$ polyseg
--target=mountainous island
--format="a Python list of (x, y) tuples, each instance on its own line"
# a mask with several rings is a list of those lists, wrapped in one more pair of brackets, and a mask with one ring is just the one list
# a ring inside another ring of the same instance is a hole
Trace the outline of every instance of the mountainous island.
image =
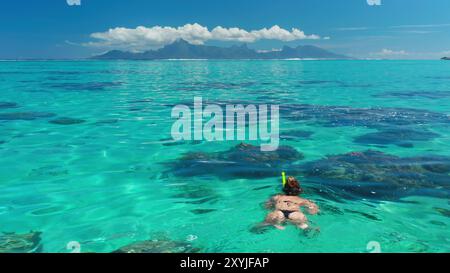
[(450, 60), (450, 57), (443, 57), (442, 60)]
[(152, 50), (139, 53), (130, 52), (117, 50), (113, 50), (101, 55), (94, 56), (92, 59), (105, 60), (152, 60), (175, 59), (352, 59), (343, 55), (336, 54), (318, 47), (309, 45), (302, 46), (298, 46), (294, 48), (285, 46), (280, 50), (272, 51), (258, 51), (248, 48), (246, 44), (238, 46), (224, 47), (201, 45), (193, 45), (184, 40), (180, 39), (171, 44), (157, 50)]

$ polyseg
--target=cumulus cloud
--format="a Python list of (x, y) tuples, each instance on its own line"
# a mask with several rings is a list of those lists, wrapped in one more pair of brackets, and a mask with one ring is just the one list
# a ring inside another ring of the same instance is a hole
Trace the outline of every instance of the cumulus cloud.
[(84, 45), (103, 47), (112, 47), (139, 51), (142, 50), (156, 48), (172, 43), (179, 39), (184, 39), (190, 43), (199, 45), (211, 40), (220, 41), (227, 41), (253, 43), (259, 40), (268, 40), (291, 41), (309, 39), (320, 39), (320, 36), (314, 34), (308, 35), (301, 30), (296, 28), (289, 30), (284, 29), (276, 25), (270, 28), (266, 28), (250, 31), (236, 27), (228, 28), (217, 26), (210, 31), (207, 27), (195, 23), (177, 27), (166, 27), (158, 26), (148, 27), (140, 26), (133, 29), (120, 27), (114, 28), (104, 32), (100, 32), (91, 34), (91, 38), (96, 39)]
[(367, 0), (367, 4), (371, 6), (377, 6), (381, 5), (381, 0)]
[(80, 6), (81, 4), (81, 0), (66, 0), (67, 4), (70, 6), (75, 6), (73, 5), (77, 6)]

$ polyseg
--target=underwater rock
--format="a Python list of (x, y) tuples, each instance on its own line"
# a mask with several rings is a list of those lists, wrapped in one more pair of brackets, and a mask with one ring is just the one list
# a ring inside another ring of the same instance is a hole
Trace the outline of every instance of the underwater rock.
[(326, 185), (357, 196), (361, 196), (369, 198), (392, 199), (396, 199), (403, 196), (412, 195), (433, 195), (444, 198), (448, 198), (450, 191), (450, 185), (448, 181), (450, 169), (450, 158), (442, 156), (433, 156), (411, 157), (403, 158), (376, 151), (369, 150), (364, 152), (353, 152), (341, 155), (328, 156), (327, 158), (307, 163), (299, 167), (305, 176), (312, 179), (319, 179)]
[(271, 188), (275, 188), (274, 187), (273, 185), (269, 185), (267, 186), (263, 186), (252, 189), (253, 191), (257, 191)]
[(130, 244), (126, 246), (122, 247), (112, 253), (195, 253), (200, 251), (200, 249), (192, 247), (192, 245), (186, 242), (174, 241), (167, 239), (158, 239), (153, 240), (149, 240), (137, 242)]
[[(204, 99), (206, 100), (202, 100), (203, 105), (217, 105), (223, 108), (227, 105), (241, 105), (246, 106), (251, 104), (258, 105), (262, 103), (255, 100), (212, 100)], [(184, 105), (189, 107), (190, 108), (194, 108), (194, 104), (193, 100), (189, 100), (191, 101), (181, 101), (175, 104), (162, 104), (162, 106), (173, 108), (177, 105)]]
[(73, 80), (71, 81), (77, 80), (77, 78), (65, 76), (50, 76), (45, 78), (46, 81), (66, 81)]
[(295, 170), (292, 167), (293, 163), (304, 158), (303, 154), (289, 146), (280, 146), (276, 151), (268, 152), (262, 152), (258, 146), (257, 146), (242, 143), (224, 152), (210, 153), (188, 153), (174, 163), (168, 163), (171, 167), (171, 173), (177, 176), (188, 177), (203, 175), (211, 175), (226, 179), (242, 178), (255, 179), (277, 176), (284, 170), (294, 174)]
[(405, 143), (396, 143), (397, 146), (405, 148), (413, 148), (414, 146), (415, 145), (411, 143), (407, 143), (407, 142)]
[(135, 112), (144, 111), (145, 109), (146, 108), (136, 107), (131, 107), (133, 108), (129, 108), (128, 111), (131, 112)]
[(430, 220), (432, 221), (429, 221), (429, 223), (437, 226), (445, 226), (447, 225), (443, 222), (438, 221), (434, 220)]
[(449, 217), (450, 217), (450, 210), (448, 209), (441, 208), (437, 207), (432, 208), (437, 212), (444, 216)]
[(301, 139), (309, 139), (314, 133), (309, 131), (295, 130), (291, 131), (283, 132), (280, 134), (280, 139), (283, 140), (297, 141)]
[(269, 152), (265, 152), (261, 151), (259, 146), (254, 146), (249, 144), (241, 143), (228, 151), (224, 155), (220, 156), (223, 159), (235, 161), (241, 161), (249, 163), (264, 163), (269, 164), (281, 162), (287, 162), (291, 161), (300, 160), (304, 158), (303, 154), (299, 153), (298, 151), (293, 148), (289, 146), (281, 146), (275, 151)]
[(177, 141), (172, 139), (174, 138), (165, 138), (159, 140), (162, 144), (164, 146), (174, 146), (190, 144), (191, 145), (197, 145), (202, 143), (203, 142), (198, 140), (184, 141), (183, 140)]
[(38, 112), (18, 112), (14, 113), (6, 113), (0, 114), (0, 120), (9, 120), (7, 121), (16, 120), (33, 120), (41, 118), (48, 118), (56, 116), (57, 115), (52, 113)]
[(33, 169), (32, 169), (28, 175), (29, 176), (33, 177), (34, 176), (61, 176), (66, 175), (70, 172), (68, 170), (61, 166), (56, 166), (50, 165), (52, 166), (45, 166)]
[(0, 234), (0, 253), (33, 253), (41, 251), (41, 247), (40, 243), (41, 239), (41, 232), (31, 232), (26, 234), (4, 233)]
[(85, 122), (85, 120), (72, 118), (64, 117), (60, 117), (62, 118), (59, 118), (49, 121), (49, 123), (61, 125), (69, 125), (80, 124)]
[(61, 89), (69, 91), (102, 91), (108, 88), (117, 87), (123, 85), (123, 82), (88, 82), (86, 83), (63, 83), (53, 84), (47, 85), (48, 87), (56, 89)]
[(354, 142), (362, 144), (371, 144), (384, 145), (391, 144), (403, 147), (410, 147), (412, 146), (411, 142), (422, 141), (427, 141), (441, 136), (433, 132), (425, 131), (419, 131), (408, 129), (389, 129), (381, 132), (370, 133), (357, 137)]
[(1, 102), (0, 100), (0, 109), (5, 109), (14, 108), (18, 107), (18, 104), (17, 103), (7, 102)]
[(119, 119), (103, 119), (105, 120), (100, 120), (94, 123), (97, 125), (113, 124), (115, 124), (119, 122)]
[(193, 213), (196, 214), (205, 214), (217, 211), (216, 209), (195, 209), (190, 211)]
[(385, 108), (381, 107), (375, 108), (354, 108), (346, 106), (328, 106), (300, 104), (280, 105), (280, 116), (289, 120), (298, 121), (309, 121), (320, 124), (326, 127), (357, 126), (362, 126), (370, 128), (380, 129), (391, 128), (392, 126), (409, 125), (420, 125), (434, 123), (441, 123), (450, 124), (450, 116), (446, 114), (419, 109), (399, 108)]
[(387, 98), (396, 98), (409, 99), (418, 98), (437, 99), (441, 99), (450, 97), (450, 92), (448, 91), (411, 91), (407, 92), (388, 92), (380, 94), (374, 95), (374, 97)]
[(85, 73), (87, 72), (75, 71), (47, 71), (48, 74), (59, 75), (80, 75)]

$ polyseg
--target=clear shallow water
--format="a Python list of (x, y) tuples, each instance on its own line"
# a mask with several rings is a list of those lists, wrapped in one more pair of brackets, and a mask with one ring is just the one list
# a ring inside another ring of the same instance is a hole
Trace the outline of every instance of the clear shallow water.
[[(450, 63), (435, 61), (182, 61), (138, 62), (57, 61), (53, 62), (0, 62), (0, 101), (18, 104), (0, 104), (0, 231), (23, 233), (33, 230), (42, 232), (43, 251), (48, 252), (69, 252), (65, 248), (68, 241), (80, 241), (83, 251), (109, 252), (130, 243), (163, 235), (174, 240), (189, 241), (204, 252), (366, 252), (367, 242), (378, 241), (383, 252), (450, 252), (448, 183), (434, 187), (440, 194), (410, 194), (393, 198), (369, 198), (359, 195), (335, 199), (307, 189), (317, 188), (316, 179), (300, 177), (307, 192), (304, 197), (319, 202), (323, 213), (308, 218), (322, 230), (318, 236), (309, 237), (290, 226), (284, 231), (271, 230), (261, 234), (250, 233), (251, 227), (262, 220), (267, 212), (260, 205), (279, 189), (279, 177), (222, 179), (216, 176), (179, 177), (172, 175), (168, 162), (174, 162), (187, 152), (224, 152), (239, 142), (221, 142), (175, 145), (167, 145), (172, 123), (169, 106), (181, 102), (192, 102), (194, 95), (212, 101), (247, 101), (258, 103), (300, 104), (362, 108), (412, 108), (447, 115), (450, 109)], [(356, 143), (356, 137), (383, 130), (369, 126), (331, 126), (312, 120), (293, 120), (282, 116), (280, 127), (282, 132), (301, 130), (313, 132), (312, 137), (282, 140), (282, 144), (292, 146), (306, 157), (300, 163), (322, 159), (327, 156), (370, 149), (401, 157), (418, 157), (424, 155), (450, 156), (450, 127), (448, 122), (424, 122), (407, 126), (416, 130), (432, 132), (438, 136), (424, 141), (408, 141), (409, 145)], [(61, 116), (80, 120), (74, 124), (66, 125), (50, 123)], [(339, 188), (324, 178), (321, 186), (340, 195)], [(392, 123), (389, 129), (401, 129), (403, 125)]]

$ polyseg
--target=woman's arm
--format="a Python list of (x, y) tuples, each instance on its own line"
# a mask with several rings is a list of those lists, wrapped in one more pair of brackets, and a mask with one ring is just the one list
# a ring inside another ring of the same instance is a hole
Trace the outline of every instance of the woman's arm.
[(312, 215), (317, 214), (319, 211), (319, 209), (317, 205), (311, 201), (306, 199), (303, 199), (302, 201), (302, 205), (307, 207), (308, 209), (308, 213)]
[(270, 209), (274, 207), (275, 205), (276, 200), (275, 202), (275, 200), (277, 196), (275, 195), (276, 196), (272, 196), (267, 202), (266, 200), (265, 207), (266, 209)]

